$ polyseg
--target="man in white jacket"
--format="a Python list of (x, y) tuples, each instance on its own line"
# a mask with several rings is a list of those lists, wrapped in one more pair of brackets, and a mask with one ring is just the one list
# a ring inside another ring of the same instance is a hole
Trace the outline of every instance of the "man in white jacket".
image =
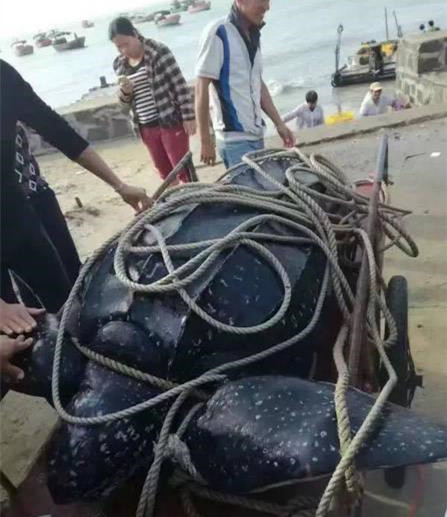
[(322, 108), (318, 104), (318, 93), (312, 90), (306, 93), (306, 101), (298, 106), (292, 111), (285, 115), (282, 120), (286, 123), (296, 118), (296, 123), (297, 129), (310, 128), (325, 124), (324, 123), (324, 113)]
[(382, 87), (379, 82), (375, 82), (370, 85), (370, 88), (363, 101), (361, 105), (359, 113), (361, 117), (373, 116), (386, 113), (390, 107), (395, 108), (396, 106), (396, 99), (390, 97), (382, 93)]

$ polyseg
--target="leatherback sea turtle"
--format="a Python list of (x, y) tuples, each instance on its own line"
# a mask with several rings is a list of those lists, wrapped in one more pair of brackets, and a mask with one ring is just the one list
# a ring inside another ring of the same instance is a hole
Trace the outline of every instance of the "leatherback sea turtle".
[[(296, 153), (264, 154), (256, 158), (256, 166), (243, 163), (215, 185), (191, 185), (168, 193), (155, 206), (152, 219), (141, 219), (123, 266), (116, 261), (121, 241), (110, 242), (94, 261), (69, 305), (61, 349), (61, 360), (55, 376), (53, 361), (60, 315), (41, 318), (34, 348), (19, 359), (27, 374), (19, 389), (53, 401), (55, 381), (66, 413), (77, 419), (92, 417), (96, 422), (63, 419), (48, 448), (48, 483), (56, 503), (98, 499), (110, 494), (135, 474), (149, 469), (159, 433), (172, 399), (166, 398), (152, 407), (109, 420), (100, 418), (147, 402), (171, 389), (230, 363), (236, 366), (217, 374), (215, 381), (199, 387), (199, 398), (185, 404), (177, 415), (177, 426), (188, 412), (191, 416), (181, 438), (199, 475), (210, 487), (237, 495), (332, 472), (340, 458), (333, 392), (334, 369), (331, 361), (332, 347), (343, 320), (343, 313), (352, 301), (346, 294), (356, 283), (356, 271), (351, 266), (356, 244), (349, 236), (337, 234), (334, 242), (328, 225), (343, 227), (355, 205), (340, 174), (318, 173)], [(437, 461), (447, 457), (447, 430), (389, 404), (357, 457), (357, 467), (364, 469)], [(375, 399), (356, 390), (349, 390), (347, 400), (353, 433), (360, 427)], [(255, 361), (242, 361), (281, 343), (289, 343), (274, 354), (266, 354)], [(130, 376), (105, 362), (104, 358), (134, 369)], [(171, 383), (166, 386), (148, 381), (136, 371)], [(339, 272), (327, 256), (336, 247)], [(201, 404), (192, 414), (189, 409), (199, 400)], [(134, 285), (152, 286), (148, 293)], [(336, 283), (342, 273), (345, 281)]]

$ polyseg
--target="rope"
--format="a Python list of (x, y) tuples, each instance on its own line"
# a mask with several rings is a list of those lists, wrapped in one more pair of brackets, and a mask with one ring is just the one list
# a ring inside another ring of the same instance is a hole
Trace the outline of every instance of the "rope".
[[(333, 352), (334, 361), (337, 369), (338, 377), (335, 390), (335, 398), (336, 402), (335, 406), (337, 422), (337, 427), (340, 444), (340, 451), (342, 456), (346, 452), (351, 442), (351, 431), (349, 415), (346, 400), (346, 394), (349, 387), (349, 373), (347, 365), (344, 359), (343, 351), (349, 331), (347, 325), (343, 325), (335, 344)], [(353, 463), (346, 468), (344, 474), (348, 493), (357, 497), (359, 490), (359, 482)]]
[[(396, 327), (381, 294), (382, 281), (379, 276), (379, 289), (373, 249), (360, 225), (368, 213), (369, 199), (355, 192), (343, 172), (321, 156), (315, 155), (307, 156), (297, 149), (293, 151), (276, 150), (252, 153), (244, 156), (244, 162), (276, 189), (268, 192), (228, 183), (227, 179), (237, 168), (228, 170), (217, 184), (188, 184), (166, 189), (168, 182), (158, 190), (159, 199), (152, 209), (138, 216), (122, 231), (105, 242), (84, 265), (63, 309), (55, 347), (52, 380), (53, 401), (59, 416), (68, 423), (82, 426), (99, 425), (127, 417), (171, 401), (154, 450), (154, 458), (145, 481), (136, 517), (153, 516), (162, 462), (168, 457), (177, 463), (189, 475), (180, 484), (182, 500), (189, 517), (199, 517), (192, 496), (233, 504), (281, 516), (298, 515), (303, 509), (299, 501), (291, 501), (288, 506), (215, 492), (207, 487), (192, 463), (188, 449), (181, 438), (193, 416), (208, 396), (201, 388), (222, 383), (230, 372), (241, 369), (303, 342), (319, 321), (324, 303), (331, 289), (343, 316), (343, 326), (334, 349), (334, 358), (339, 376), (335, 393), (335, 404), (342, 457), (319, 504), (317, 517), (326, 516), (332, 500), (344, 483), (355, 500), (360, 495), (360, 483), (355, 471), (355, 456), (371, 431), (396, 381), (396, 376), (386, 356), (385, 347), (391, 346), (396, 338)], [(77, 417), (68, 413), (62, 405), (60, 398), (60, 369), (67, 318), (88, 274), (111, 246), (116, 246), (114, 257), (115, 274), (121, 283), (134, 292), (148, 294), (177, 293), (190, 310), (213, 328), (236, 335), (253, 335), (271, 328), (283, 319), (290, 309), (293, 288), (284, 266), (266, 246), (269, 241), (316, 246), (323, 252), (327, 262), (312, 316), (306, 327), (294, 336), (265, 350), (244, 358), (224, 364), (182, 384), (176, 384), (141, 371), (92, 351), (73, 339), (74, 346), (89, 359), (116, 372), (147, 383), (161, 390), (160, 394), (141, 403), (113, 413), (88, 417)], [(219, 321), (208, 313), (189, 296), (186, 288), (210, 272), (222, 255), (241, 246), (248, 248), (270, 267), (282, 284), (283, 294), (280, 308), (266, 321), (250, 327), (239, 327)], [(390, 378), (356, 435), (352, 437), (346, 402), (349, 375), (343, 355), (343, 349), (350, 326), (354, 296), (340, 264), (347, 258), (339, 255), (347, 243), (363, 248), (367, 254), (370, 278), (367, 323), (368, 337), (374, 342)], [(255, 209), (258, 213), (222, 238), (183, 244), (169, 245), (156, 224), (177, 210), (206, 204)], [(378, 209), (384, 232), (391, 240), (387, 247), (396, 246), (411, 256), (417, 256), (417, 247), (401, 226), (400, 219), (406, 212), (381, 203)], [(168, 273), (162, 278), (147, 285), (129, 279), (127, 261), (133, 255), (146, 256), (153, 253), (160, 255)], [(275, 179), (262, 168), (268, 159), (290, 164), (286, 171), (287, 187)], [(172, 428), (179, 410), (190, 399), (203, 401), (193, 406), (176, 431)], [(325, 186), (325, 193), (316, 192), (300, 181), (302, 172), (312, 175)], [(384, 317), (391, 332), (386, 341), (381, 340), (376, 320), (376, 308)], [(321, 201), (343, 209), (347, 214), (328, 213), (320, 207)], [(171, 256), (184, 253), (192, 254), (180, 267), (175, 267)], [(142, 232), (152, 237), (153, 244), (147, 246), (135, 245)], [(187, 155), (171, 175), (171, 180), (191, 156)], [(293, 235), (281, 236), (281, 229), (292, 231)]]

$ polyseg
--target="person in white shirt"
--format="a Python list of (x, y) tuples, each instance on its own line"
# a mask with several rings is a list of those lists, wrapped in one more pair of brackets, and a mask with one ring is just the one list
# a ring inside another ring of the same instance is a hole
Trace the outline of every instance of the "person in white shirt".
[(306, 101), (298, 106), (292, 111), (288, 113), (283, 117), (283, 121), (286, 123), (296, 118), (296, 123), (297, 129), (310, 128), (325, 124), (324, 123), (324, 113), (321, 106), (317, 105), (318, 99), (318, 94), (314, 90), (307, 92), (306, 97), (305, 96)]
[(229, 18), (214, 22), (206, 28), (202, 38), (196, 70), (196, 114), (201, 145), (201, 161), (208, 165), (214, 165), (216, 160), (216, 148), (210, 133), (210, 125), (209, 114), (211, 101), (217, 148), (227, 168), (239, 164), (244, 154), (264, 148), (264, 138), (265, 124), (263, 117), (263, 112), (272, 120), (285, 146), (290, 147), (296, 143), (293, 133), (284, 123), (274, 104), (268, 89), (262, 78), (262, 60), (260, 44), (261, 30), (264, 24), (264, 18), (270, 6), (270, 0), (234, 0)]
[(387, 112), (389, 107), (396, 108), (396, 100), (386, 95), (382, 94), (382, 87), (379, 82), (375, 82), (370, 85), (370, 88), (363, 101), (361, 105), (359, 113), (361, 117), (373, 116), (385, 113)]

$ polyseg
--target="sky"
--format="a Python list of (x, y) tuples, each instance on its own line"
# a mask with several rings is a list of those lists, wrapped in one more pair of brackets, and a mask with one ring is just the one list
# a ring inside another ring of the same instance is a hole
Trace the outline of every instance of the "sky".
[(57, 25), (83, 19), (93, 18), (120, 11), (128, 11), (138, 7), (148, 7), (152, 4), (161, 2), (158, 0), (35, 0), (0, 0), (0, 39), (18, 36)]

